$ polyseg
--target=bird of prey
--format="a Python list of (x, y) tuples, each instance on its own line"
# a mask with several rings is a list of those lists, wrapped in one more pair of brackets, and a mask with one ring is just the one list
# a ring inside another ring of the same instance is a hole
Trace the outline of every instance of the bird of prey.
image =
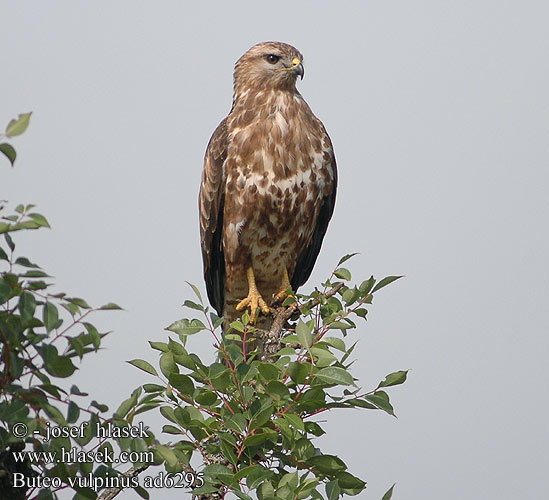
[(336, 161), (331, 141), (321, 121), (317, 118), (296, 88), (297, 77), (304, 77), (303, 56), (296, 48), (282, 42), (264, 42), (251, 47), (236, 63), (234, 73), (234, 90), (232, 108), (213, 133), (206, 150), (199, 197), (200, 234), (205, 279), (210, 303), (225, 320), (224, 329), (246, 309), (250, 308), (251, 323), (256, 322), (258, 310), (265, 315), (269, 314), (269, 305), (284, 300), (290, 287), (295, 291), (309, 279), (334, 209), (337, 181)]

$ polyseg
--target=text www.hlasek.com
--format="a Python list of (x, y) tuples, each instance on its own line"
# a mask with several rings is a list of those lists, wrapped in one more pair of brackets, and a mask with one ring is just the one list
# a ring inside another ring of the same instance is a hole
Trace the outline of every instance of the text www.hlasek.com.
[(91, 463), (95, 462), (104, 463), (152, 463), (154, 459), (152, 451), (143, 451), (139, 452), (135, 451), (128, 452), (122, 451), (116, 458), (114, 452), (105, 449), (94, 452), (79, 450), (75, 448), (68, 450), (61, 448), (59, 452), (52, 451), (46, 452), (23, 451), (13, 452), (14, 460), (19, 463), (24, 462), (26, 457), (32, 463), (36, 464), (69, 463)]

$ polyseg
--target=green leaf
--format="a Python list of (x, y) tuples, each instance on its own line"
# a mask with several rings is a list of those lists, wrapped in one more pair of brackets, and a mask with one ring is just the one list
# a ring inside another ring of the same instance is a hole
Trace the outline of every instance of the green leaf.
[(77, 421), (80, 414), (80, 409), (78, 405), (72, 401), (69, 404), (67, 418), (67, 423), (71, 424), (76, 422)]
[(44, 362), (44, 367), (48, 373), (56, 377), (64, 378), (73, 374), (76, 368), (68, 356), (59, 356), (56, 347), (51, 345), (43, 345), (37, 348)]
[(298, 323), (296, 327), (296, 333), (298, 340), (298, 342), (302, 344), (307, 349), (311, 347), (312, 343), (312, 325), (310, 327), (300, 319), (299, 319)]
[(373, 276), (372, 276), (367, 280), (363, 281), (359, 287), (359, 290), (363, 296), (367, 295), (370, 292), (374, 285), (376, 280), (375, 280)]
[(194, 385), (190, 377), (182, 374), (176, 373), (169, 373), (169, 381), (172, 386), (184, 395), (191, 396), (194, 391)]
[[(257, 489), (257, 496), (259, 500), (279, 500), (275, 496), (274, 488), (271, 481), (263, 481)], [(284, 499), (279, 499), (282, 500)]]
[(72, 297), (74, 298), (66, 298), (66, 300), (72, 304), (77, 305), (75, 306), (81, 307), (86, 309), (90, 309), (90, 307), (86, 301), (84, 299), (76, 297)]
[(48, 404), (44, 404), (42, 408), (50, 418), (60, 425), (66, 425), (66, 421), (63, 416), (59, 409), (55, 407)]
[(166, 446), (162, 445), (158, 445), (154, 448), (162, 458), (170, 467), (174, 467), (178, 465), (179, 461), (176, 455), (172, 449)]
[(162, 428), (162, 432), (170, 434), (177, 435), (182, 434), (182, 431), (178, 428), (172, 425), (164, 425)]
[(150, 346), (154, 349), (163, 352), (167, 352), (170, 350), (168, 344), (163, 342), (157, 342), (149, 341)]
[(190, 300), (185, 300), (184, 304), (182, 305), (191, 309), (202, 311), (204, 311), (204, 307), (201, 305), (194, 302)]
[(382, 500), (391, 500), (393, 492), (393, 487), (394, 489), (395, 484), (393, 484), (390, 489), (386, 492), (382, 498)]
[(143, 385), (143, 388), (145, 392), (150, 393), (156, 392), (160, 392), (164, 391), (165, 387), (161, 385), (148, 383)]
[(327, 499), (330, 500), (337, 500), (341, 494), (341, 491), (338, 484), (337, 480), (333, 480), (329, 482), (328, 482), (325, 487)]
[(329, 324), (329, 329), (336, 329), (345, 330), (350, 328), (354, 328), (349, 324), (341, 321), (334, 321)]
[(334, 275), (338, 278), (348, 281), (352, 278), (351, 274), (349, 270), (345, 268), (339, 268), (334, 271)]
[(262, 432), (258, 432), (258, 433), (251, 435), (249, 435), (245, 440), (244, 438), (243, 444), (247, 447), (257, 446), (263, 443), (269, 438), (268, 434)]
[(368, 395), (364, 397), (365, 399), (373, 404), (380, 409), (384, 410), (384, 411), (395, 417), (392, 405), (390, 404), (389, 397), (384, 391), (378, 391), (372, 395)]
[(347, 350), (346, 351), (344, 356), (342, 357), (341, 362), (342, 363), (344, 363), (352, 353), (354, 350), (358, 342), (359, 341), (355, 341), (355, 343)]
[(21, 320), (23, 324), (27, 323), (33, 318), (36, 307), (36, 302), (35, 298), (31, 293), (24, 291), (20, 296), (18, 306), (21, 316)]
[(348, 288), (342, 295), (342, 300), (346, 303), (344, 304), (348, 306), (353, 303), (354, 303), (359, 296), (359, 291), (353, 288)]
[(169, 377), (173, 373), (178, 373), (179, 371), (176, 362), (175, 364), (174, 356), (172, 352), (168, 352), (161, 355), (159, 365), (160, 365), (160, 369), (164, 376)]
[(118, 417), (122, 418), (126, 416), (129, 411), (137, 404), (137, 395), (134, 390), (134, 392), (130, 397), (122, 402), (119, 407), (116, 411), (115, 413)]
[(400, 371), (394, 372), (386, 376), (385, 380), (381, 382), (378, 387), (386, 387), (390, 386), (399, 385), (406, 381), (407, 375), (408, 370), (404, 371)]
[(158, 374), (155, 368), (148, 362), (144, 360), (140, 359), (133, 359), (135, 360), (128, 361), (126, 362), (150, 374), (157, 376)]
[(340, 488), (344, 489), (361, 490), (366, 487), (366, 483), (355, 476), (346, 471), (342, 471), (335, 474)]
[(318, 455), (310, 458), (305, 462), (311, 466), (319, 472), (323, 474), (327, 474), (331, 475), (339, 471), (343, 471), (347, 469), (346, 464), (342, 460), (335, 456), (331, 455)]
[(201, 498), (208, 498), (206, 497), (202, 497), (202, 495), (208, 495), (214, 493), (218, 493), (218, 487), (209, 484), (205, 484), (205, 485), (198, 487), (192, 489), (192, 493), (194, 497)]
[(345, 352), (346, 348), (344, 341), (341, 339), (333, 337), (323, 337), (321, 342), (324, 342), (328, 344), (338, 350)]
[(227, 467), (223, 465), (219, 464), (211, 464), (204, 467), (203, 471), (205, 479), (216, 482), (216, 480), (222, 482), (226, 484), (230, 483), (233, 476), (233, 472)]
[(354, 407), (357, 407), (369, 409), (378, 409), (376, 406), (362, 399), (356, 398), (358, 399), (352, 399), (345, 401), (349, 404)]
[(4, 233), (4, 237), (11, 251), (13, 252), (15, 248), (15, 245), (12, 238), (11, 237), (7, 232), (5, 235)]
[(203, 406), (209, 406), (213, 404), (217, 401), (217, 396), (214, 391), (207, 390), (203, 390), (197, 394), (195, 398), (195, 401), (199, 404)]
[(367, 309), (363, 308), (358, 308), (360, 309), (354, 309), (353, 312), (358, 316), (362, 318), (366, 318), (367, 313), (368, 313)]
[(235, 414), (230, 416), (226, 421), (226, 427), (232, 429), (236, 430), (237, 432), (242, 433), (246, 430), (247, 421), (243, 414), (239, 413), (235, 413)]
[[(233, 489), (232, 492), (233, 493), (241, 500), (253, 500), (253, 498), (239, 490), (235, 489)], [(193, 492), (194, 494), (194, 489)]]
[(2, 143), (1, 145), (0, 143), (0, 152), (1, 152), (7, 157), (13, 167), (17, 155), (15, 150), (10, 144), (6, 143)]
[(88, 393), (84, 393), (80, 391), (78, 387), (76, 385), (72, 385), (70, 391), (70, 393), (78, 396), (88, 396)]
[(100, 310), (124, 310), (120, 306), (116, 304), (111, 302), (101, 306), (99, 309)]
[(241, 321), (237, 320), (234, 321), (230, 323), (230, 327), (235, 330), (242, 333), (244, 332), (244, 325)]
[(73, 374), (76, 369), (75, 365), (72, 362), (69, 357), (62, 357), (60, 356), (53, 360), (45, 362), (45, 367), (47, 372), (56, 377), (63, 378), (69, 377)]
[(354, 252), (356, 253), (347, 254), (340, 259), (337, 265), (337, 267), (338, 267), (345, 262), (356, 255), (358, 255), (358, 252)]
[(394, 281), (403, 277), (404, 276), (390, 276), (384, 278), (378, 282), (376, 286), (373, 288), (372, 293), (373, 293), (386, 286)]
[(315, 367), (321, 368), (329, 366), (338, 360), (325, 346), (326, 345), (322, 345), (318, 347), (315, 346), (310, 349), (310, 351), (313, 356), (315, 360)]
[(275, 473), (259, 465), (255, 465), (252, 469), (246, 476), (246, 483), (249, 489), (253, 490), (259, 486), (262, 482), (268, 478), (273, 476)]
[(289, 399), (290, 395), (289, 389), (281, 382), (277, 380), (271, 380), (267, 385), (267, 391), (269, 395), (276, 399), (280, 401), (285, 401), (283, 400)]
[(56, 306), (50, 302), (45, 302), (43, 309), (43, 321), (45, 326), (48, 333), (58, 327), (59, 320), (58, 311)]
[(315, 377), (329, 384), (342, 385), (354, 385), (354, 380), (350, 373), (343, 368), (331, 366), (323, 368), (316, 373)]
[(274, 380), (278, 379), (279, 373), (279, 368), (271, 363), (267, 363), (257, 362), (256, 366), (260, 374), (267, 380)]
[(27, 215), (30, 218), (35, 222), (41, 227), (46, 227), (50, 228), (50, 226), (48, 222), (44, 216), (40, 214), (36, 213), (31, 213)]
[(324, 434), (325, 434), (325, 432), (319, 424), (315, 422), (309, 421), (305, 422), (305, 426), (306, 432), (314, 435), (315, 436), (319, 437)]
[(203, 304), (203, 301), (200, 293), (197, 287), (193, 284), (187, 281), (186, 282), (192, 289), (195, 294), (198, 298), (201, 304)]
[(291, 362), (288, 366), (288, 372), (293, 382), (300, 384), (304, 384), (307, 378), (311, 372), (311, 364), (307, 362), (300, 362), (294, 361), (296, 362)]
[(283, 418), (293, 427), (299, 430), (304, 431), (305, 431), (305, 426), (303, 420), (296, 414), (290, 413), (286, 413)]
[(18, 118), (10, 121), (6, 129), (5, 133), (7, 137), (12, 137), (17, 136), (25, 132), (29, 124), (30, 118), (32, 112), (27, 113), (19, 114)]
[(90, 403), (90, 406), (97, 408), (100, 412), (104, 412), (108, 411), (108, 406), (104, 404), (102, 404), (94, 400)]
[(32, 278), (49, 277), (49, 275), (43, 271), (37, 270), (30, 270), (21, 276), (27, 278)]
[(305, 498), (312, 494), (314, 489), (319, 482), (319, 478), (307, 478), (309, 479), (302, 480), (302, 484), (298, 488), (297, 492), (298, 494), (297, 496), (300, 500)]
[(164, 329), (171, 331), (179, 335), (192, 335), (197, 333), (206, 329), (206, 327), (199, 319), (194, 319), (190, 321), (186, 319), (176, 321)]
[(224, 440), (220, 440), (220, 446), (223, 454), (232, 464), (236, 466), (238, 462), (238, 460), (233, 447)]
[(256, 414), (252, 418), (250, 424), (250, 430), (252, 430), (260, 427), (267, 423), (270, 419), (272, 415), (274, 409), (272, 405), (268, 405), (268, 406), (262, 409)]
[(133, 488), (136, 493), (141, 497), (146, 500), (149, 500), (150, 496), (148, 491), (146, 490), (141, 486), (137, 486)]
[(16, 259), (15, 264), (20, 265), (24, 267), (35, 268), (39, 268), (39, 266), (38, 265), (33, 263), (28, 259), (25, 257), (20, 257)]

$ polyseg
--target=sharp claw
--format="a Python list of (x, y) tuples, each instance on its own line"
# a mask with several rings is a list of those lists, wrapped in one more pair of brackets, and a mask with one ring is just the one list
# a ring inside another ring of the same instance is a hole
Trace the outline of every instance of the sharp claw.
[(266, 315), (270, 314), (270, 310), (263, 298), (258, 294), (250, 293), (247, 297), (240, 302), (236, 307), (236, 311), (241, 311), (249, 306), (251, 315), (250, 318), (250, 324), (254, 324), (257, 316), (257, 312), (258, 306), (262, 313)]

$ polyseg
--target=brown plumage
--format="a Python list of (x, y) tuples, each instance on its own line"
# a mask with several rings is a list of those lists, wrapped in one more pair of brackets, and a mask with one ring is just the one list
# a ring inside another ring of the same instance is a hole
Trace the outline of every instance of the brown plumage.
[(206, 151), (199, 198), (200, 228), (205, 280), (209, 299), (218, 314), (224, 316), (227, 324), (235, 319), (245, 307), (251, 307), (253, 319), (258, 303), (265, 314), (274, 296), (288, 288), (287, 277), (294, 291), (306, 282), (311, 273), (334, 208), (337, 180), (336, 163), (331, 142), (322, 123), (313, 113), (295, 87), (297, 76), (303, 77), (302, 54), (292, 46), (278, 42), (265, 42), (252, 47), (236, 62), (234, 74), (234, 93), (231, 111), (213, 133)]

